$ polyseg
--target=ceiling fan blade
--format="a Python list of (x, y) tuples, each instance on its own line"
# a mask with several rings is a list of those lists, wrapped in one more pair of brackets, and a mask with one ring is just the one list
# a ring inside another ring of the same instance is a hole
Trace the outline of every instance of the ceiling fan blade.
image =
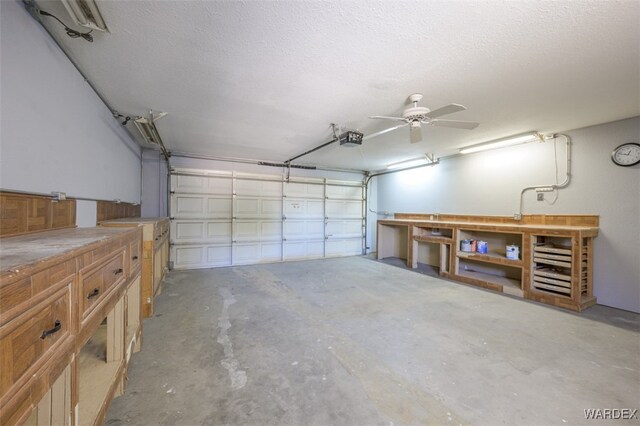
[(367, 135), (363, 137), (363, 141), (372, 138), (379, 136), (388, 132), (390, 132), (397, 129), (401, 127), (404, 127), (408, 125), (408, 123), (404, 123), (406, 124), (402, 124), (389, 128), (385, 129), (381, 131)]
[(466, 121), (450, 120), (434, 119), (429, 122), (430, 125), (443, 127), (447, 127), (463, 129), (471, 130), (477, 128), (480, 123)]
[(410, 139), (411, 143), (416, 143), (422, 141), (422, 134), (421, 127), (419, 126), (411, 126), (410, 129)]
[(433, 110), (426, 114), (426, 117), (430, 118), (434, 118), (453, 113), (461, 111), (466, 110), (466, 107), (458, 104), (449, 104), (449, 105)]
[(371, 116), (367, 118), (374, 119), (386, 119), (400, 121), (408, 121), (404, 118), (400, 117), (379, 116)]

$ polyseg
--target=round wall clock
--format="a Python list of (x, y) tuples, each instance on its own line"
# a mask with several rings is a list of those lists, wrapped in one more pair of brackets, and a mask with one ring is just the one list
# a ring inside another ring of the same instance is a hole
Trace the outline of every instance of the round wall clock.
[(633, 166), (640, 163), (640, 144), (636, 143), (626, 143), (621, 145), (614, 149), (611, 155), (612, 161), (617, 165), (626, 167)]

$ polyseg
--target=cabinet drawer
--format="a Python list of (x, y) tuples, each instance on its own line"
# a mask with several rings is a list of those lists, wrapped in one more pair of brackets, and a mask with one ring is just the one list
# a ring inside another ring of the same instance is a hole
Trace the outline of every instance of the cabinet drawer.
[(156, 224), (154, 238), (154, 242), (156, 246), (166, 237), (169, 231), (168, 223), (164, 222), (163, 222)]
[(113, 258), (102, 268), (104, 276), (105, 292), (115, 283), (121, 279), (128, 276), (124, 268), (124, 256), (125, 252), (121, 252)]
[(4, 395), (31, 367), (50, 357), (58, 342), (70, 335), (70, 320), (71, 316), (70, 303), (71, 281), (52, 296), (0, 328), (0, 352), (2, 372), (0, 380), (0, 395)]
[(102, 265), (85, 274), (81, 274), (80, 289), (81, 287), (80, 304), (80, 308), (84, 318), (91, 310), (91, 309), (101, 301), (104, 294), (118, 281), (125, 278), (124, 265), (124, 255), (125, 251), (121, 251), (108, 260)]
[(130, 267), (129, 274), (132, 275), (135, 270), (139, 267), (142, 257), (140, 239), (136, 239), (130, 243)]
[(0, 326), (29, 309), (36, 304), (45, 299), (54, 291), (55, 291), (67, 281), (72, 281), (76, 270), (76, 259), (72, 259), (53, 266), (28, 277), (11, 281), (0, 286)]

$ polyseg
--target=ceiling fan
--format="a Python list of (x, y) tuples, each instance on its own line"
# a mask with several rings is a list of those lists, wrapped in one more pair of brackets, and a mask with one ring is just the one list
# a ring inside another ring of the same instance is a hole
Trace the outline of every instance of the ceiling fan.
[(421, 124), (435, 126), (450, 127), (471, 130), (477, 127), (480, 123), (466, 121), (438, 119), (439, 117), (461, 111), (466, 110), (466, 107), (458, 104), (452, 104), (433, 110), (423, 107), (417, 106), (418, 102), (422, 100), (423, 94), (413, 94), (409, 96), (409, 100), (414, 105), (404, 110), (401, 117), (377, 116), (370, 116), (371, 119), (386, 119), (398, 121), (402, 121), (405, 123), (366, 136), (364, 139), (368, 139), (394, 130), (406, 126), (410, 126), (410, 139), (411, 143), (416, 143), (422, 140)]

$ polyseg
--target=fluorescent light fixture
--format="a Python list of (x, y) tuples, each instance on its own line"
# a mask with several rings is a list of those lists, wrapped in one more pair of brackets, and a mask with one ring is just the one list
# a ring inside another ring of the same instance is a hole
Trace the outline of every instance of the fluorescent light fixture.
[(543, 136), (537, 132), (527, 132), (529, 133), (520, 134), (499, 139), (466, 147), (460, 149), (460, 153), (465, 154), (504, 147), (536, 141), (543, 141)]
[(151, 121), (145, 118), (139, 118), (134, 120), (135, 125), (147, 143), (152, 144), (160, 145), (161, 139), (156, 128), (155, 124)]
[(429, 163), (428, 159), (424, 157), (418, 157), (420, 158), (416, 158), (402, 161), (401, 162), (393, 163), (387, 166), (387, 169), (390, 169), (407, 168), (421, 165), (425, 165)]
[(69, 14), (76, 23), (81, 26), (96, 30), (108, 32), (108, 29), (102, 17), (94, 0), (62, 0), (62, 2)]

